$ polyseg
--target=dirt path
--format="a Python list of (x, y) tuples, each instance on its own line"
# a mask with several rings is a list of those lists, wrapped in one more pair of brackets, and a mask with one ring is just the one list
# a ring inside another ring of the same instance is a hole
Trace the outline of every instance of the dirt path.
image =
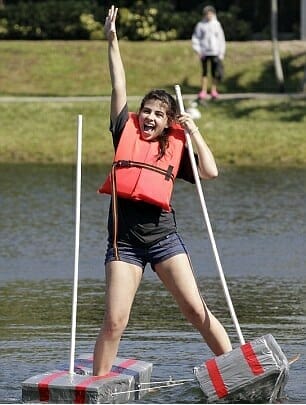
[[(3, 96), (0, 99), (0, 103), (14, 103), (23, 102), (21, 103), (30, 102), (95, 102), (99, 101), (104, 102), (110, 102), (110, 96), (68, 96), (66, 97), (58, 96), (57, 97), (51, 96)], [(301, 93), (234, 93), (220, 94), (219, 100), (228, 100), (251, 99), (288, 98), (301, 99), (306, 98), (306, 93), (299, 92)], [(194, 100), (197, 96), (193, 94), (187, 94), (182, 97), (186, 100)], [(127, 100), (135, 101), (140, 100), (143, 96), (129, 96)]]

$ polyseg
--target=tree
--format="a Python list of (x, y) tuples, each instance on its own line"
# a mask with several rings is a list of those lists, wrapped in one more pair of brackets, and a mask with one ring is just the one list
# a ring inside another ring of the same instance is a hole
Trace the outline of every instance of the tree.
[[(301, 0), (300, 6), (301, 14), (301, 40), (302, 40), (306, 41), (306, 0)], [(306, 92), (306, 62), (305, 60), (304, 69), (304, 73), (302, 85), (302, 90), (305, 94)]]
[(279, 86), (279, 90), (280, 92), (284, 92), (285, 91), (284, 84), (284, 77), (281, 62), (279, 50), (278, 37), (278, 0), (271, 0), (271, 32), (272, 42), (273, 56), (276, 78)]

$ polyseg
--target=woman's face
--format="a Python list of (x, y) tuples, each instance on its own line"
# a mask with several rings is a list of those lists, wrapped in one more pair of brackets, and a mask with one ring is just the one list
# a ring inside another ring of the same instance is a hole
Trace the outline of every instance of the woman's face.
[(215, 15), (214, 14), (212, 11), (209, 11), (204, 15), (207, 20), (210, 21), (214, 18)]
[(152, 99), (146, 101), (143, 107), (139, 113), (139, 122), (142, 138), (148, 141), (151, 141), (155, 139), (163, 133), (164, 129), (168, 127), (167, 105), (161, 101), (156, 99)]

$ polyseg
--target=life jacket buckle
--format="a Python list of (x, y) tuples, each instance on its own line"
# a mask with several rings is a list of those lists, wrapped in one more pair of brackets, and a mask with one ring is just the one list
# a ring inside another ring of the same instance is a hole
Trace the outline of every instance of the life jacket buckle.
[(121, 160), (114, 162), (114, 166), (117, 168), (124, 168), (131, 167), (131, 162), (128, 160)]
[(165, 174), (165, 180), (169, 181), (172, 178), (173, 174), (172, 174), (174, 167), (171, 165), (169, 165), (167, 170)]

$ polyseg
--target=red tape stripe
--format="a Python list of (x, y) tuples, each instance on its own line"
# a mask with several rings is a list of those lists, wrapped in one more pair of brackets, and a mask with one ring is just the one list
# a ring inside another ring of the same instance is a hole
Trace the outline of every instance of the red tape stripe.
[(205, 362), (205, 364), (210, 378), (213, 385), (215, 389), (215, 391), (218, 397), (219, 398), (226, 397), (224, 396), (228, 395), (228, 390), (225, 384), (215, 359), (211, 359)]
[(124, 361), (117, 366), (123, 368), (121, 369), (123, 370), (114, 372), (112, 371), (105, 375), (101, 376), (92, 376), (83, 381), (78, 385), (75, 388), (75, 399), (74, 403), (77, 404), (84, 404), (86, 399), (86, 390), (89, 385), (93, 382), (100, 380), (107, 379), (107, 378), (116, 376), (122, 373), (124, 374), (124, 369), (125, 369), (134, 364), (138, 361), (134, 359), (129, 359)]
[(264, 373), (264, 369), (260, 363), (252, 346), (251, 343), (247, 343), (243, 345), (242, 344), (241, 349), (243, 354), (248, 364), (254, 375), (259, 375), (263, 373)]
[(67, 371), (58, 371), (46, 376), (46, 377), (41, 380), (38, 384), (38, 388), (39, 396), (41, 402), (48, 402), (49, 400), (49, 383), (53, 381), (59, 377), (64, 375), (68, 373)]

